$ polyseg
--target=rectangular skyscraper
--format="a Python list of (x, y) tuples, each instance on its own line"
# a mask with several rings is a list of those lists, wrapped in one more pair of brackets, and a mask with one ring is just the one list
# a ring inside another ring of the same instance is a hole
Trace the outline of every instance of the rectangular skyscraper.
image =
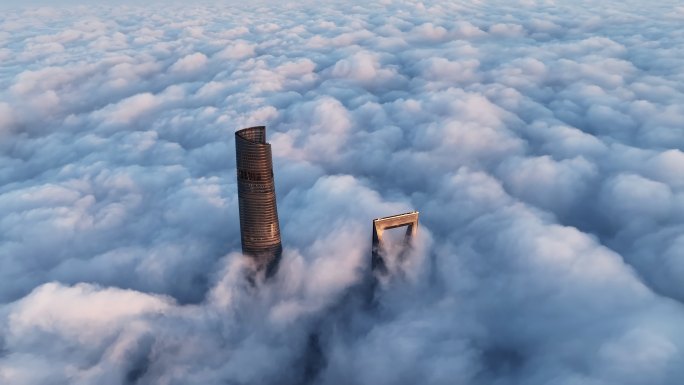
[(383, 234), (385, 230), (406, 226), (406, 230), (403, 242), (403, 247), (402, 254), (407, 251), (417, 233), (419, 212), (416, 211), (400, 214), (382, 218), (373, 219), (372, 248), (372, 269), (381, 273), (386, 273), (385, 251), (383, 245)]
[(258, 270), (265, 270), (267, 276), (272, 275), (276, 269), (282, 253), (282, 248), (277, 210), (271, 149), (270, 144), (266, 142), (266, 130), (264, 126), (259, 126), (242, 129), (235, 133), (239, 209), (242, 248), (243, 254), (250, 256), (255, 260)]

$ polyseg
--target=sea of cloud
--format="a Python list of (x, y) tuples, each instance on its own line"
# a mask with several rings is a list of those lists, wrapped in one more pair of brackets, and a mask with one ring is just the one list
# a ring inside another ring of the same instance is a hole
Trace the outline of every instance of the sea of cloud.
[[(97, 5), (9, 8), (0, 13), (0, 384), (409, 384), (582, 385), (681, 384), (684, 377), (684, 25), (684, 8), (676, 2), (420, 2), (388, 0), (380, 3), (211, 3), (200, 5)], [(247, 263), (240, 251), (233, 134), (238, 128), (266, 124), (273, 151), (284, 255), (276, 278), (253, 287), (243, 278)], [(372, 283), (370, 268), (371, 218), (420, 209), (420, 235), (411, 257), (395, 264), (389, 279)]]

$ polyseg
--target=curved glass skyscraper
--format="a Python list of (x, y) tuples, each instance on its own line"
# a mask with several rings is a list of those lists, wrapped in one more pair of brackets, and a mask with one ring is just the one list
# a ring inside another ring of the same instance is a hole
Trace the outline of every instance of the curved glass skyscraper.
[(271, 146), (266, 141), (266, 130), (264, 126), (259, 126), (242, 129), (235, 133), (239, 209), (242, 248), (243, 254), (250, 256), (255, 260), (258, 270), (265, 270), (267, 276), (272, 275), (276, 269), (282, 253), (282, 248), (277, 210), (272, 161)]

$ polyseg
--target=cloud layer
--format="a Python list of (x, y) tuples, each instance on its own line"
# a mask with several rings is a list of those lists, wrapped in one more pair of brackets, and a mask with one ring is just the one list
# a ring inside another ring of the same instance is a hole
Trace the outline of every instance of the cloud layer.
[[(199, 6), (82, 6), (7, 10), (0, 18), (0, 283), (0, 382), (11, 384), (549, 384), (679, 384), (684, 376), (684, 134), (684, 53), (684, 8), (675, 4), (586, 4), (386, 1), (381, 4), (207, 4)], [(284, 254), (277, 278), (254, 289), (244, 281), (245, 259), (240, 255), (233, 134), (236, 129), (265, 123), (273, 150)], [(369, 281), (371, 218), (420, 209), (420, 235), (411, 257), (393, 266), (393, 275), (373, 290)]]

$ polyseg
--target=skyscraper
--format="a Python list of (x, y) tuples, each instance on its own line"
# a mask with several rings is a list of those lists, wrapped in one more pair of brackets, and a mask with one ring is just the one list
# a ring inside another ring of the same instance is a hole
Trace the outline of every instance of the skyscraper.
[(383, 234), (385, 230), (407, 226), (403, 241), (403, 249), (399, 256), (401, 256), (412, 246), (412, 242), (417, 233), (419, 212), (416, 211), (400, 214), (382, 218), (373, 219), (372, 248), (372, 269), (383, 274), (387, 272), (387, 262), (384, 258), (386, 257), (383, 245)]
[(253, 258), (259, 271), (265, 270), (267, 276), (272, 275), (276, 269), (282, 253), (282, 248), (277, 210), (271, 148), (270, 144), (266, 142), (266, 130), (264, 126), (258, 126), (243, 129), (235, 132), (239, 210), (242, 250), (244, 254)]

